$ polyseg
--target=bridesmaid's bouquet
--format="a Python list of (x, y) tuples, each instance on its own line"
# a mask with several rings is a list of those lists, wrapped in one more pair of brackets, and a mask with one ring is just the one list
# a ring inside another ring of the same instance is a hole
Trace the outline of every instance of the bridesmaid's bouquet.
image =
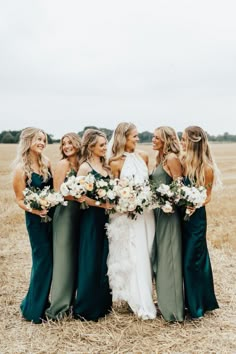
[(145, 208), (150, 208), (152, 201), (152, 194), (151, 187), (148, 180), (147, 180), (142, 183), (135, 183), (134, 178), (125, 178), (121, 179), (117, 179), (116, 182), (115, 191), (117, 196), (115, 208), (115, 211), (121, 213), (127, 213), (127, 216), (132, 219), (136, 219), (138, 215), (143, 213)]
[[(50, 186), (45, 186), (42, 190), (38, 188), (33, 187), (29, 187), (25, 188), (23, 192), (24, 198), (24, 203), (29, 211), (33, 209), (40, 210), (48, 210), (53, 207), (59, 204), (66, 206), (67, 202), (65, 201), (63, 196), (60, 192), (56, 192), (52, 189), (50, 189)], [(52, 218), (48, 215), (46, 215), (41, 217), (41, 221), (44, 222), (48, 222), (52, 220)]]
[(188, 208), (189, 207), (198, 208), (202, 207), (202, 206), (205, 201), (207, 197), (207, 192), (205, 187), (203, 186), (187, 186), (183, 184), (180, 187), (179, 192), (179, 196), (177, 200), (176, 198), (176, 203), (177, 205), (186, 207), (186, 209), (184, 219), (185, 221), (189, 220), (191, 212)]
[[(75, 198), (76, 199), (78, 199), (87, 194), (87, 192), (91, 192), (94, 188), (95, 180), (94, 175), (90, 174), (86, 176), (76, 176), (72, 175), (67, 178), (66, 181), (61, 184), (60, 191), (63, 196), (71, 196)], [(81, 209), (85, 209), (89, 207), (88, 206), (86, 202), (82, 202), (81, 205)]]
[(161, 183), (159, 187), (154, 187), (156, 186), (152, 185), (153, 196), (153, 200), (152, 207), (155, 208), (159, 208), (165, 213), (173, 213), (174, 211), (174, 206), (176, 194), (176, 191), (172, 190), (172, 185), (162, 184)]
[[(115, 178), (114, 180), (106, 177), (102, 177), (100, 178), (95, 180), (93, 187), (89, 194), (93, 200), (97, 201), (94, 203), (98, 206), (103, 203), (115, 204), (116, 202), (117, 196), (116, 189), (117, 181)], [(108, 213), (112, 213), (114, 212), (114, 208), (110, 209), (111, 210), (106, 209), (107, 214)]]
[(207, 196), (206, 192), (206, 188), (202, 186), (196, 187), (198, 186), (186, 186), (183, 182), (183, 178), (178, 178), (168, 185), (162, 184), (157, 188), (154, 186), (152, 186), (154, 198), (153, 196), (153, 206), (154, 208), (158, 207), (162, 209), (165, 213), (174, 213), (174, 205), (186, 207), (186, 212), (183, 220), (189, 220), (190, 216), (190, 211), (188, 207), (200, 208), (205, 201)]

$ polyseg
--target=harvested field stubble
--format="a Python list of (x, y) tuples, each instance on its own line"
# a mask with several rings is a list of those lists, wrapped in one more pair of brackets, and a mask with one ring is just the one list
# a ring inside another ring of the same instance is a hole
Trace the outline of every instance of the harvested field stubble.
[[(223, 190), (215, 191), (211, 202), (207, 208), (208, 214), (208, 243), (214, 275), (216, 295), (220, 305), (220, 309), (206, 315), (202, 320), (191, 321), (187, 318), (184, 323), (167, 323), (159, 316), (153, 321), (142, 321), (134, 317), (130, 312), (125, 303), (119, 306), (115, 303), (113, 312), (105, 319), (101, 319), (98, 323), (82, 322), (74, 320), (69, 317), (60, 322), (47, 322), (40, 325), (34, 325), (21, 319), (19, 311), (19, 303), (27, 290), (31, 263), (30, 248), (24, 222), (24, 212), (15, 204), (11, 184), (10, 169), (9, 165), (15, 155), (16, 145), (0, 145), (0, 159), (1, 163), (0, 180), (0, 243), (0, 353), (64, 354), (81, 353), (214, 353), (236, 353), (236, 243), (235, 239), (236, 227), (235, 215), (236, 211), (235, 201), (236, 197), (236, 144), (213, 144), (212, 148), (221, 172), (224, 185)], [(50, 145), (47, 149), (47, 155), (51, 158), (54, 165), (59, 158), (58, 145)], [(139, 148), (147, 150), (150, 154), (150, 162), (153, 167), (154, 155), (149, 145), (143, 145)]]

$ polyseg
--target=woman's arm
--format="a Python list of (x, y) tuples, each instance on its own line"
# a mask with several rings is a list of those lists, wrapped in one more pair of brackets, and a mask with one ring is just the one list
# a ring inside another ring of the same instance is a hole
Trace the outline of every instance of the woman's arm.
[(120, 158), (119, 160), (112, 161), (110, 164), (111, 172), (113, 178), (119, 178), (122, 166), (123, 166), (124, 160), (123, 162)]
[(206, 167), (205, 170), (205, 185), (207, 192), (207, 197), (204, 203), (204, 205), (205, 205), (210, 202), (211, 198), (212, 187), (213, 183), (214, 177), (213, 171), (211, 167)]
[(149, 158), (147, 153), (143, 151), (137, 151), (140, 156), (144, 161), (148, 168), (149, 162)]
[(53, 183), (54, 189), (57, 193), (60, 189), (61, 185), (64, 181), (69, 170), (69, 164), (67, 160), (63, 160), (59, 161), (54, 171)]

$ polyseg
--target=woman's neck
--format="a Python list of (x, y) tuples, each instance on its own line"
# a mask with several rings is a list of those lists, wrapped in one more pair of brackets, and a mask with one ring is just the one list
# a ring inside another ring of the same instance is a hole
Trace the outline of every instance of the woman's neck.
[(91, 164), (96, 165), (101, 165), (101, 161), (100, 157), (96, 155), (92, 155), (88, 160)]
[(77, 156), (71, 156), (66, 159), (68, 160), (71, 167), (73, 169), (77, 172), (79, 167), (79, 164)]
[(126, 152), (129, 153), (133, 153), (136, 151), (133, 149), (126, 148), (124, 151), (126, 154)]
[(39, 158), (39, 154), (36, 153), (32, 151), (31, 150), (29, 154), (29, 158), (31, 162), (31, 163), (36, 164), (34, 163), (38, 163)]

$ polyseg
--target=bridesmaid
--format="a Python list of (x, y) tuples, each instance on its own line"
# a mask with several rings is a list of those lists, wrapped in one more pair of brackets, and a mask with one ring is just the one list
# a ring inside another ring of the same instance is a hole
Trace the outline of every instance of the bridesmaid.
[[(181, 227), (180, 218), (177, 210), (173, 213), (167, 214), (158, 207), (155, 211), (156, 228), (153, 249), (152, 263), (155, 277), (158, 305), (162, 315), (166, 321), (184, 321), (183, 280), (182, 273), (182, 256)], [(156, 187), (163, 183), (169, 185), (175, 179), (182, 176), (182, 167), (179, 159), (180, 145), (177, 135), (173, 128), (167, 126), (163, 126), (155, 129), (152, 141), (154, 150), (158, 151), (156, 162), (156, 166), (151, 176), (152, 181)]]
[[(80, 202), (71, 196), (65, 197), (68, 202), (67, 206), (59, 205), (56, 208), (53, 220), (53, 271), (51, 293), (51, 305), (46, 312), (46, 316), (50, 319), (60, 319), (68, 313), (75, 295), (76, 263), (78, 242), (80, 214)], [(73, 175), (76, 176), (79, 166), (79, 157), (81, 146), (81, 138), (75, 133), (67, 133), (61, 138), (60, 147), (62, 158), (57, 165), (54, 174), (54, 187), (55, 191), (59, 191), (61, 185), (68, 177)]]
[(206, 311), (217, 309), (219, 307), (215, 296), (212, 271), (206, 240), (207, 223), (205, 205), (210, 202), (211, 197), (212, 187), (217, 179), (217, 168), (211, 153), (206, 133), (199, 126), (190, 126), (185, 129), (182, 136), (181, 143), (183, 151), (183, 155), (182, 162), (184, 170), (185, 182), (187, 185), (195, 184), (198, 186), (204, 185), (207, 189), (207, 198), (203, 206), (197, 209), (191, 208), (190, 213), (192, 213), (189, 221), (182, 221), (183, 231), (183, 268), (184, 272), (185, 304), (192, 318), (197, 319), (202, 317)]
[[(98, 203), (86, 196), (86, 201), (90, 208), (83, 210), (82, 216), (80, 224), (80, 235), (78, 264), (77, 287), (77, 292), (73, 311), (76, 319), (97, 321), (100, 317), (104, 317), (111, 309), (112, 302), (107, 273), (107, 268), (108, 242), (106, 234), (105, 226), (108, 221), (108, 216), (105, 212), (105, 208), (110, 208), (109, 204), (103, 204), (97, 205)], [(101, 131), (93, 129), (87, 129), (84, 134), (82, 140), (81, 156), (80, 165), (78, 173), (79, 176), (85, 176), (90, 173), (94, 175), (95, 179), (101, 179), (99, 178), (109, 179), (109, 169), (105, 162), (105, 156), (107, 148), (107, 140), (105, 135)]]
[(26, 225), (30, 240), (32, 255), (32, 267), (29, 288), (27, 293), (20, 306), (23, 318), (37, 324), (41, 323), (44, 318), (44, 314), (48, 304), (48, 298), (50, 289), (52, 272), (52, 244), (51, 223), (47, 223), (41, 222), (41, 218), (47, 214), (47, 210), (40, 211), (33, 209), (29, 210), (24, 203), (24, 199), (23, 190), (27, 187), (36, 187), (42, 189), (46, 186), (52, 187), (52, 178), (50, 162), (43, 154), (43, 151), (46, 146), (47, 140), (47, 135), (43, 130), (30, 127), (25, 129), (21, 133), (18, 147), (17, 156), (14, 162), (15, 168), (13, 178), (13, 187), (15, 194), (17, 203), (25, 212)]

